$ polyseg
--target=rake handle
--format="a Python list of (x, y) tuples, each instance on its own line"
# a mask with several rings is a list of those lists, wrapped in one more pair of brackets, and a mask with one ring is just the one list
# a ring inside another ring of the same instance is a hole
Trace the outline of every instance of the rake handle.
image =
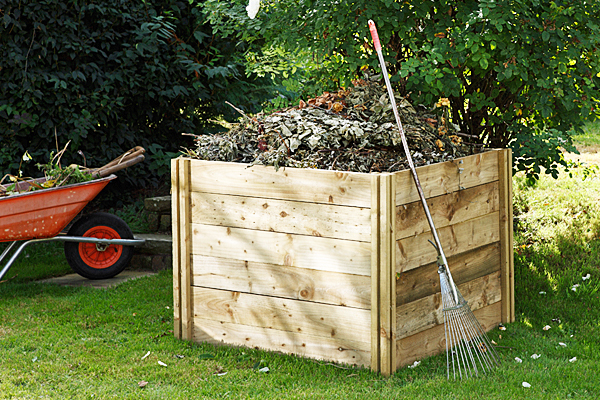
[(442, 264), (448, 274), (455, 300), (458, 304), (458, 296), (456, 287), (449, 270), (447, 260), (442, 248), (440, 240), (436, 229), (421, 185), (411, 155), (400, 118), (398, 113), (394, 95), (383, 56), (380, 42), (377, 30), (373, 20), (369, 20), (368, 23), (375, 49), (377, 53), (380, 65), (392, 108), (398, 127), (403, 147), (422, 205), (435, 242), (435, 246), (439, 256), (438, 264)]

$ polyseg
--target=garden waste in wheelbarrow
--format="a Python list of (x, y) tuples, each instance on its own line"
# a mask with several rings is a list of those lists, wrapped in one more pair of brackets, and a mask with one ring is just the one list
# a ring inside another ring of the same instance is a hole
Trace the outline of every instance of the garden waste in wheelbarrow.
[[(144, 240), (134, 239), (131, 230), (123, 220), (111, 214), (101, 212), (83, 216), (73, 223), (66, 235), (60, 233), (98, 193), (112, 180), (117, 177), (113, 174), (95, 180), (40, 190), (31, 191), (0, 198), (0, 242), (11, 242), (0, 256), (0, 262), (7, 258), (13, 248), (17, 247), (0, 271), (1, 280), (23, 250), (30, 244), (45, 241), (63, 241), (67, 260), (72, 269), (80, 275), (90, 279), (107, 279), (119, 274), (128, 264), (133, 254), (133, 246), (144, 244)], [(43, 178), (34, 180), (37, 184), (45, 182)], [(143, 160), (143, 156), (138, 157), (136, 162)], [(29, 180), (18, 185), (28, 185)], [(132, 165), (128, 163), (118, 170)]]

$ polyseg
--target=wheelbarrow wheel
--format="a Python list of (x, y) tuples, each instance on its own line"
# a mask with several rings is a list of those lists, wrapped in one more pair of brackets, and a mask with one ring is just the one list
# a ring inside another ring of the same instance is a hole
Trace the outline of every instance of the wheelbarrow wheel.
[[(91, 279), (106, 279), (114, 277), (125, 269), (134, 254), (132, 246), (114, 245), (106, 245), (91, 243), (66, 242), (64, 246), (66, 258), (73, 271), (82, 276)], [(99, 212), (84, 216), (75, 222), (68, 232), (68, 236), (75, 236), (92, 237), (108, 239), (133, 239), (133, 234), (128, 226), (123, 220), (116, 216), (108, 213)]]

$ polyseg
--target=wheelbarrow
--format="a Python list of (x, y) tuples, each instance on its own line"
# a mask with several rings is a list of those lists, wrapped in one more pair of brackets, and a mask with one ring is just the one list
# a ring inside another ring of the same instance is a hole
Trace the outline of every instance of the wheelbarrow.
[(11, 242), (0, 255), (0, 267), (4, 259), (11, 255), (0, 271), (0, 281), (25, 248), (34, 243), (62, 240), (67, 261), (73, 271), (84, 277), (91, 279), (107, 279), (116, 276), (127, 266), (133, 255), (133, 247), (144, 244), (144, 239), (135, 239), (131, 230), (123, 220), (112, 214), (101, 212), (85, 215), (75, 221), (65, 234), (61, 233), (90, 201), (94, 199), (105, 186), (116, 177), (113, 173), (143, 160), (143, 148), (138, 147), (133, 149), (101, 168), (90, 171), (97, 179), (91, 181), (40, 190), (23, 192), (31, 185), (40, 186), (46, 178), (37, 179), (18, 183), (20, 193), (0, 198), (0, 242)]

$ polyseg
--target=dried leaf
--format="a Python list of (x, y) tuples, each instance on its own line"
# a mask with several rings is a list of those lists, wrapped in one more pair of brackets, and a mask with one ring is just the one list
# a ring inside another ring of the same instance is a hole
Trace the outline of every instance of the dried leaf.
[(141, 388), (143, 388), (147, 386), (148, 382), (146, 381), (140, 381), (139, 383), (138, 381), (138, 386)]
[(141, 359), (142, 360), (146, 359), (151, 353), (149, 350)]
[(158, 363), (160, 366), (167, 367), (167, 364), (163, 363), (165, 362), (159, 361), (158, 362)]
[(522, 382), (522, 386), (526, 388), (530, 388), (531, 386), (532, 385), (527, 382)]

